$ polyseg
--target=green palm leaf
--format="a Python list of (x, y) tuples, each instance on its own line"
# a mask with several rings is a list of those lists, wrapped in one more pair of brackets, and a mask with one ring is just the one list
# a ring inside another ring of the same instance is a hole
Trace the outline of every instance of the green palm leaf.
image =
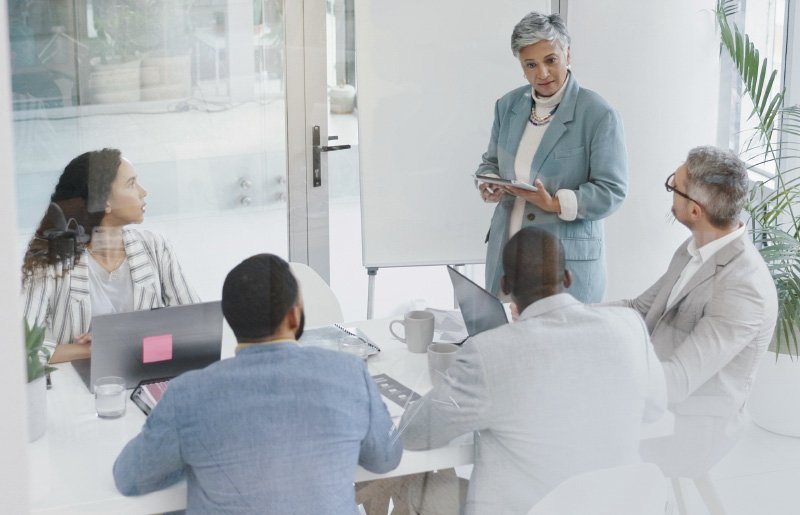
[(749, 215), (753, 240), (758, 246), (776, 285), (779, 304), (778, 321), (775, 332), (776, 351), (787, 350), (790, 355), (799, 356), (798, 331), (800, 327), (800, 221), (793, 213), (795, 203), (800, 199), (800, 176), (785, 177), (786, 173), (797, 170), (800, 157), (797, 146), (787, 142), (786, 136), (800, 136), (800, 106), (784, 107), (784, 90), (778, 90), (777, 71), (769, 69), (767, 58), (762, 59), (758, 50), (748, 36), (728, 20), (737, 12), (738, 0), (717, 0), (715, 12), (718, 27), (720, 31), (721, 52), (729, 56), (744, 88), (743, 94), (752, 102), (753, 108), (748, 118), (756, 121), (755, 128), (744, 141), (743, 157), (747, 160), (751, 169), (768, 163), (775, 168), (775, 176), (752, 187), (746, 209)]

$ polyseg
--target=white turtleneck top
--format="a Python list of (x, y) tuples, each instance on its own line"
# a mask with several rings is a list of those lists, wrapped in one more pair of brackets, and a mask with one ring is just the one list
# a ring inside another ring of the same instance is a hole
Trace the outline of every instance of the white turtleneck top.
[[(528, 183), (532, 183), (536, 175), (531, 169), (533, 159), (544, 134), (549, 124), (541, 125), (535, 125), (529, 121), (523, 133), (516, 153), (514, 167), (517, 180)], [(561, 101), (567, 84), (572, 76), (568, 75), (562, 86), (556, 93), (549, 97), (539, 97), (531, 87), (537, 116), (543, 117), (552, 112)], [(562, 220), (571, 221), (577, 217), (577, 198), (575, 192), (566, 188), (555, 193), (560, 203), (561, 211), (558, 215)], [(524, 212), (525, 202), (524, 198), (516, 197), (509, 221), (509, 238), (521, 229)]]

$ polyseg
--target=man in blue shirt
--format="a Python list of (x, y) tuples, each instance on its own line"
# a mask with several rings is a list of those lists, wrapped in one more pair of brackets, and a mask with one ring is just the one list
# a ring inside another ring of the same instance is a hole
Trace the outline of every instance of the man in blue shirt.
[(114, 466), (114, 478), (118, 489), (125, 495), (138, 495), (164, 488), (186, 477), (188, 483), (188, 513), (356, 514), (353, 483), (356, 464), (379, 474), (396, 468), (403, 450), (384, 403), (363, 362), (352, 355), (296, 345), (304, 323), (302, 296), (287, 263), (275, 255), (259, 254), (244, 261), (227, 274), (222, 293), (222, 310), (239, 343), (236, 356), (175, 378), (138, 435), (125, 446)]

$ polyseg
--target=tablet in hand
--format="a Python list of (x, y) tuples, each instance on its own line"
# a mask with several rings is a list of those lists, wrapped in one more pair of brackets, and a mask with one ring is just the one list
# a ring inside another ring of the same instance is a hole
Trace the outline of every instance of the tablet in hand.
[(527, 190), (530, 191), (539, 191), (535, 186), (516, 180), (511, 180), (492, 175), (485, 175), (476, 173), (474, 176), (477, 180), (490, 184), (494, 184), (504, 186), (509, 186)]

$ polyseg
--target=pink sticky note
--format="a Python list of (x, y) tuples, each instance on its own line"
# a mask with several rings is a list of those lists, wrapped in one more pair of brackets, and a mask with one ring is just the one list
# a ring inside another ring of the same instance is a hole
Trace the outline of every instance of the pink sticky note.
[(172, 342), (173, 344), (172, 334), (162, 334), (164, 335), (151, 336), (143, 338), (142, 346), (143, 352), (143, 363), (148, 363), (171, 360), (173, 355)]

